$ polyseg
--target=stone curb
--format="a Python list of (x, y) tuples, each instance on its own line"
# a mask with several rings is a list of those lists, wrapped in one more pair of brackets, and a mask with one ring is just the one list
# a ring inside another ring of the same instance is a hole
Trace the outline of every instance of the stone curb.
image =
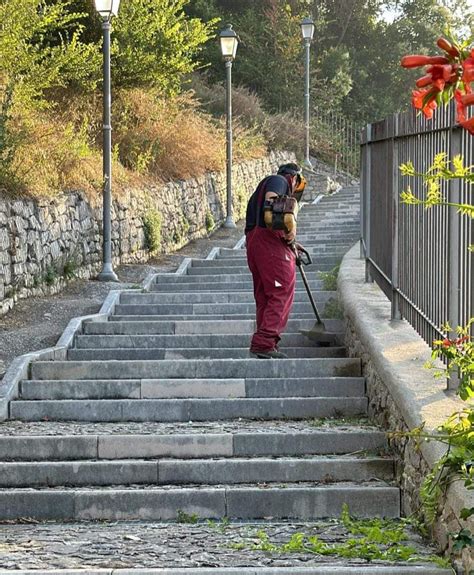
[(216, 259), (219, 254), (221, 250), (221, 248), (219, 247), (213, 247), (207, 256), (206, 255), (205, 261), (214, 260)]
[[(425, 423), (425, 431), (432, 432), (454, 412), (461, 410), (467, 406), (451, 391), (447, 391), (445, 381), (435, 380), (432, 373), (423, 367), (426, 361), (431, 360), (431, 349), (405, 320), (391, 320), (391, 303), (375, 283), (365, 283), (365, 262), (360, 257), (360, 248), (357, 242), (342, 260), (338, 280), (338, 287), (345, 314), (355, 328), (359, 340), (370, 355), (372, 364), (404, 419), (408, 429), (413, 429)], [(459, 481), (451, 485), (448, 491), (445, 503), (449, 505), (460, 524), (474, 529), (474, 518), (464, 522), (460, 520), (460, 510), (464, 507), (474, 507), (474, 493), (466, 489)], [(431, 468), (447, 449), (439, 441), (421, 442), (420, 449), (423, 457)], [(439, 367), (445, 367), (439, 362)]]
[(232, 249), (237, 250), (239, 250), (243, 248), (244, 247), (246, 238), (245, 237), (245, 233), (242, 237), (235, 245)]

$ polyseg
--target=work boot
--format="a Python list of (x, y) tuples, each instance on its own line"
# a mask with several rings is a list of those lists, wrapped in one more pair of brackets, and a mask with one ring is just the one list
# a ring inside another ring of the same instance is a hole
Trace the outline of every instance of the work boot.
[(252, 356), (261, 359), (285, 359), (289, 357), (285, 354), (275, 349), (271, 350), (264, 351), (250, 350), (251, 357)]

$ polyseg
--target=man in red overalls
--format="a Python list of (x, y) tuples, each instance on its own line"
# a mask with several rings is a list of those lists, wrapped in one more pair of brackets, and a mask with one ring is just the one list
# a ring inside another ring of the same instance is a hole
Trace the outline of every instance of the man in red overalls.
[(287, 323), (293, 303), (296, 281), (295, 251), (292, 245), (295, 241), (296, 229), (286, 232), (281, 230), (275, 231), (266, 227), (264, 220), (264, 203), (280, 196), (292, 196), (297, 188), (300, 177), (299, 167), (293, 163), (281, 165), (277, 173), (262, 180), (248, 202), (245, 228), (248, 265), (253, 276), (254, 294), (256, 305), (256, 329), (251, 341), (250, 352), (253, 357), (268, 359), (286, 358), (286, 355), (278, 350), (280, 335)]

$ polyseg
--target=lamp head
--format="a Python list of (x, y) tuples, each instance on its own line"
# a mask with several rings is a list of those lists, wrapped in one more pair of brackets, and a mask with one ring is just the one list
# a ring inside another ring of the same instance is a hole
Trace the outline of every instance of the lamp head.
[(300, 24), (301, 28), (302, 36), (304, 40), (310, 42), (313, 38), (314, 33), (315, 29), (314, 21), (309, 17), (305, 17)]
[(109, 21), (113, 16), (117, 16), (120, 4), (120, 0), (94, 0), (95, 4), (95, 8), (104, 21)]
[(219, 37), (222, 56), (225, 61), (230, 61), (232, 62), (235, 58), (239, 41), (236, 32), (232, 29), (232, 25), (228, 24), (226, 28), (220, 32)]

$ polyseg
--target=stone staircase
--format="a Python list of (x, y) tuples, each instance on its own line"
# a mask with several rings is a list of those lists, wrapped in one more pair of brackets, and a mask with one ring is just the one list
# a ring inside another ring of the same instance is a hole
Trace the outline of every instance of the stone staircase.
[[(243, 249), (221, 249), (214, 260), (193, 260), (185, 275), (159, 274), (148, 292), (124, 292), (108, 322), (87, 322), (65, 361), (38, 361), (31, 366), (30, 379), (22, 382), (19, 397), (10, 404), (10, 421), (0, 427), (0, 521), (24, 519), (66, 521), (101, 520), (175, 520), (180, 513), (201, 519), (260, 520), (290, 519), (297, 521), (339, 517), (345, 503), (354, 516), (399, 518), (401, 493), (393, 483), (393, 460), (385, 454), (386, 442), (384, 433), (358, 420), (366, 415), (368, 403), (359, 359), (347, 358), (344, 347), (318, 348), (298, 332), (314, 325), (314, 317), (299, 277), (295, 305), (281, 347), (290, 359), (269, 361), (249, 358), (248, 347), (255, 320), (252, 287)], [(318, 270), (330, 271), (359, 236), (357, 189), (349, 188), (314, 205), (307, 205), (299, 216), (299, 240), (314, 256), (315, 264), (305, 269), (320, 308), (336, 293), (324, 291)], [(342, 320), (327, 319), (326, 327), (343, 335)], [(417, 566), (413, 573), (448, 573), (432, 566)], [(332, 418), (334, 425), (325, 425), (322, 418)], [(350, 566), (336, 573), (355, 573)]]

